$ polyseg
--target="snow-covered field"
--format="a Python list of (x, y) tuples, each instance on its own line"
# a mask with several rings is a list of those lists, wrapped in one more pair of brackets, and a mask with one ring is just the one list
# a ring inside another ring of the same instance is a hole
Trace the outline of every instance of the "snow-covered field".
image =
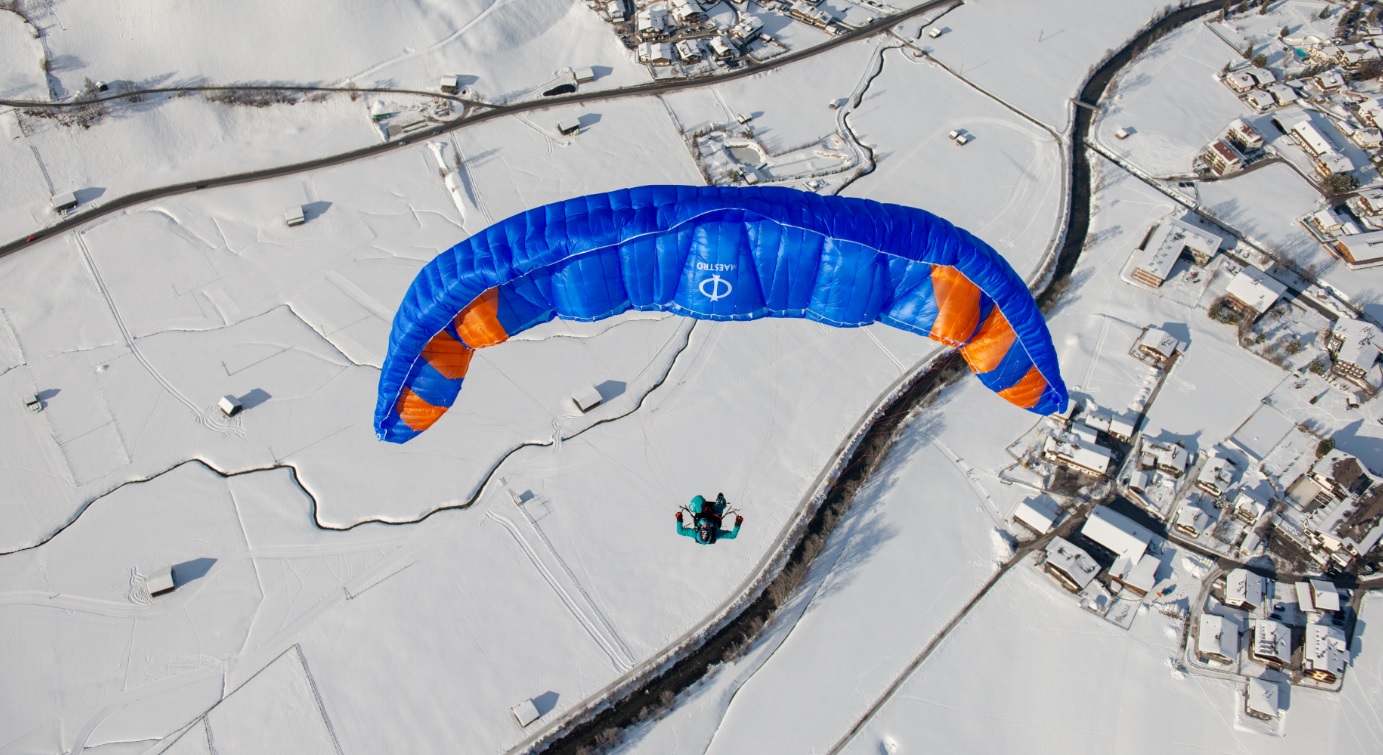
[(1070, 128), (1068, 98), (1074, 98), (1086, 76), (1108, 51), (1120, 46), (1168, 4), (1154, 0), (1136, 0), (1129, 2), (1092, 2), (1088, 0), (1062, 0), (1037, 3), (1020, 0), (969, 0), (936, 23), (946, 32), (935, 40), (925, 35), (916, 43), (959, 74), (1050, 127), (1063, 132)]
[[(1127, 40), (1161, 4), (971, 0), (936, 22), (946, 33), (918, 43), (945, 66), (915, 57), (918, 27), (853, 43), (788, 68), (664, 96), (567, 105), (499, 119), (339, 167), (182, 195), (128, 209), (0, 259), (0, 747), (5, 752), (503, 751), (520, 745), (621, 678), (686, 640), (760, 574), (862, 419), (900, 379), (940, 351), (933, 343), (880, 325), (846, 332), (798, 320), (707, 324), (644, 312), (593, 324), (552, 322), (476, 356), (459, 403), (434, 429), (403, 447), (377, 443), (370, 424), (391, 315), (414, 274), (440, 250), (518, 211), (578, 195), (640, 184), (702, 182), (683, 132), (741, 115), (770, 152), (799, 150), (836, 134), (878, 163), (844, 193), (928, 208), (987, 239), (1030, 279), (1047, 259), (1062, 220), (1068, 99), (1103, 51)], [(1006, 448), (1036, 423), (967, 377), (914, 417), (791, 603), (755, 645), (631, 740), (637, 751), (820, 751), (835, 743), (1009, 555), (1007, 515), (1031, 492)], [(597, 12), (568, 0), (236, 5), (123, 8), (82, 0), (22, 2), (43, 38), (0, 12), (0, 97), (69, 96), (90, 78), (147, 85), (280, 81), (429, 88), (450, 73), (490, 100), (522, 99), (564, 67), (595, 67), (599, 89), (648, 80)], [(196, 96), (125, 105), (88, 130), (0, 115), (0, 241), (50, 223), (49, 195), (74, 189), (85, 204), (155, 186), (325, 156), (375, 141), (363, 97), (256, 108), (219, 106)], [(1150, 414), (1148, 430), (1205, 447), (1223, 437), (1281, 380), (1281, 370), (1233, 346), (1233, 334), (1198, 310), (1128, 285), (1118, 275), (1145, 228), (1173, 207), (1164, 196), (1101, 160), (1091, 248), (1051, 322), (1068, 382), (1111, 406), (1140, 379), (1123, 343), (1149, 323), (1186, 333), (1191, 344)], [(1029, 749), (1022, 710), (973, 725), (971, 699), (1080, 699), (1095, 707), (1142, 683), (1167, 684), (1158, 619), (1125, 634), (1087, 614), (1023, 566), (1008, 574), (907, 685), (935, 682), (963, 642), (1006, 642), (1011, 654), (941, 675), (961, 715), (922, 715), (948, 750)], [(704, 549), (674, 536), (673, 513), (690, 495), (724, 492), (747, 517), (740, 538)], [(1192, 679), (1159, 707), (1118, 708), (1095, 742), (1142, 736), (1167, 709), (1181, 715)], [(1117, 670), (1081, 687), (1052, 674), (1004, 675), (1057, 651)], [(769, 32), (792, 49), (829, 39), (828, 34), (756, 7)], [(888, 703), (870, 725), (914, 736), (907, 693)], [(172, 565), (178, 589), (151, 599), (147, 578)], [(606, 402), (583, 415), (569, 397), (594, 385)], [(525, 730), (509, 708), (531, 698), (543, 718)], [(1205, 736), (1232, 736), (1232, 696), (1213, 692), (1225, 729)], [(246, 411), (229, 419), (214, 406), (224, 394), (240, 397)], [(1143, 107), (1148, 88), (1124, 86), (1120, 107)], [(858, 23), (872, 6), (827, 0)], [(305, 207), (305, 225), (285, 227), (284, 208)], [(1361, 742), (1383, 734), (1350, 717)], [(945, 136), (958, 127), (973, 138), (962, 148)], [(34, 415), (18, 399), (34, 393), (44, 406)], [(45, 48), (52, 65), (47, 82), (35, 57)]]
[[(422, 144), (370, 160), (284, 179), (199, 192), (124, 211), (0, 261), (3, 394), (40, 393), (46, 408), (36, 415), (5, 401), (3, 535), (7, 556), (0, 621), (10, 638), (0, 738), (22, 749), (50, 750), (163, 738), (198, 720), (176, 747), (196, 747), (198, 726), (218, 742), (263, 735), (248, 730), (269, 700), (283, 699), (283, 710), (317, 712), (345, 750), (425, 749), (442, 740), (468, 751), (509, 747), (525, 737), (507, 708), (536, 696), (548, 722), (684, 635), (741, 591), (875, 397), (936, 350), (928, 341), (887, 328), (840, 331), (797, 321), (723, 325), (636, 315), (590, 326), (554, 323), (476, 359), (462, 404), (431, 432), (403, 448), (375, 442), (369, 422), (389, 316), (415, 271), (438, 250), (518, 210), (579, 194), (636, 184), (697, 182), (699, 177), (666, 107), (651, 99), (609, 102), (486, 123), (442, 141), (463, 161), (462, 191), (454, 198), (443, 185), (432, 151)], [(998, 231), (1015, 265), (1026, 274), (1039, 264), (1057, 222), (1059, 148), (1047, 134), (942, 73), (897, 57), (879, 81), (890, 86), (937, 86), (956, 112), (970, 112), (994, 130), (966, 149), (924, 146), (954, 118), (900, 97), (868, 100), (858, 128), (887, 151), (968, 161), (972, 190), (934, 179), (893, 198), (937, 206), (961, 225)], [(672, 512), (687, 496), (720, 490), (744, 507), (743, 537), (709, 551), (672, 538)], [(800, 96), (769, 76), (744, 82), (725, 96), (781, 117)], [(833, 86), (842, 100), (857, 89), (874, 46), (863, 42), (833, 55), (857, 61)], [(180, 590), (151, 602), (141, 590), (146, 574), (176, 564)], [(984, 207), (982, 177), (1044, 201)], [(583, 417), (567, 401), (583, 385), (601, 385), (608, 404)], [(470, 499), (490, 480), (473, 506), (400, 528), (368, 523), (345, 533), (326, 531), (376, 520), (405, 523)], [(228, 421), (213, 406), (226, 393), (243, 397), (246, 412)], [(992, 411), (1031, 423), (975, 384), (968, 388)], [(872, 123), (929, 119), (919, 132), (879, 132)], [(282, 208), (302, 204), (309, 210), (305, 226), (283, 227)], [(583, 119), (582, 134), (561, 137), (552, 125), (564, 116)], [(823, 115), (816, 136), (837, 127), (823, 100)], [(311, 727), (302, 741), (326, 741)]]
[[(1020, 567), (1012, 571), (887, 703), (843, 752), (877, 753), (889, 742), (900, 751), (946, 751), (1102, 753), (1233, 752), (1274, 753), (1301, 752), (1303, 748), (1342, 753), (1374, 753), (1383, 730), (1375, 713), (1382, 693), (1383, 654), (1367, 652), (1368, 639), (1354, 649), (1357, 654), (1344, 690), (1339, 695), (1295, 688), (1284, 694), (1286, 737), (1271, 737), (1242, 725), (1242, 684), (1175, 672), (1168, 665), (1179, 649), (1168, 619), (1152, 612), (1139, 617), (1127, 632), (1076, 607), (1072, 596), (1034, 568)], [(1383, 599), (1371, 595), (1362, 606), (1362, 623), (1383, 622)]]

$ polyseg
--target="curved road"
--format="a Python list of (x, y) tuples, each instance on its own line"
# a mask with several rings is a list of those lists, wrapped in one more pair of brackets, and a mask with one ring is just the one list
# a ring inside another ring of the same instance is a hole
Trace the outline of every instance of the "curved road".
[[(659, 81), (611, 90), (582, 93), (499, 106), (428, 129), (418, 131), (398, 141), (374, 145), (330, 156), (287, 165), (225, 176), (190, 181), (137, 192), (113, 199), (87, 211), (74, 214), (57, 223), (0, 246), (0, 257), (93, 220), (144, 202), (208, 188), (248, 183), (353, 162), (407, 146), (411, 143), (498, 118), (560, 106), (673, 92), (712, 85), (747, 77), (795, 63), (824, 53), (855, 41), (886, 32), (894, 25), (941, 7), (953, 7), (963, 4), (964, 0), (929, 0), (914, 8), (879, 19), (874, 23), (839, 35), (823, 43), (779, 56), (761, 64), (752, 63), (738, 70), (703, 78)], [(226, 89), (320, 91), (307, 87), (188, 87), (127, 92), (81, 103), (38, 103), (6, 100), (0, 103), (29, 107), (69, 107), (145, 94)], [(379, 91), (363, 89), (352, 90), (343, 87), (342, 91)], [(405, 94), (409, 90), (382, 90)], [(448, 98), (473, 104), (459, 98)]]

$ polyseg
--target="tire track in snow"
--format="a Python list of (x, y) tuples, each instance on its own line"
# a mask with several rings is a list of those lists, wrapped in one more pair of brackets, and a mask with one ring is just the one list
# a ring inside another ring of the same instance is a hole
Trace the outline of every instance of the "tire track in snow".
[(617, 628), (557, 550), (529, 512), (520, 506), (520, 511), (548, 552), (590, 607), (595, 617), (603, 627), (607, 637), (611, 639), (622, 653), (623, 658), (629, 662), (627, 668), (632, 667), (636, 659), (635, 653)]
[[(543, 578), (610, 659), (616, 670), (622, 673), (633, 667), (634, 661), (621, 639), (617, 638), (604, 616), (592, 603), (584, 610), (544, 561), (532, 544), (520, 531), (518, 526), (513, 520), (492, 511), (486, 511), (486, 517), (504, 526), (520, 546)], [(576, 582), (578, 590), (589, 603), (589, 598)], [(597, 618), (587, 615), (588, 611)]]
[(106, 302), (119, 331), (132, 354), (156, 381), (171, 395), (182, 403), (200, 419), (203, 412), (199, 406), (183, 394), (156, 369), (141, 352), (132, 336), (91, 256), (82, 231), (78, 230), (73, 235), (85, 262), (103, 298)]

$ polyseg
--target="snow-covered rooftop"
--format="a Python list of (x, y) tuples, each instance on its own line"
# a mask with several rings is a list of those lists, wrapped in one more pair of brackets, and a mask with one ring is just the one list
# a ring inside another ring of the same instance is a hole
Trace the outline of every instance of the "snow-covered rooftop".
[(1239, 650), (1239, 637), (1237, 625), (1221, 616), (1209, 613), (1202, 613), (1199, 620), (1197, 640), (1197, 652), (1202, 655), (1224, 658), (1231, 662), (1237, 658)]
[(1245, 266), (1230, 282), (1227, 288), (1227, 294), (1259, 314), (1268, 310), (1286, 291), (1285, 285), (1258, 269)]
[(1153, 538), (1153, 534), (1127, 517), (1106, 506), (1097, 506), (1091, 513), (1081, 530), (1082, 535), (1106, 548), (1117, 556), (1126, 558), (1133, 562), (1139, 562)]

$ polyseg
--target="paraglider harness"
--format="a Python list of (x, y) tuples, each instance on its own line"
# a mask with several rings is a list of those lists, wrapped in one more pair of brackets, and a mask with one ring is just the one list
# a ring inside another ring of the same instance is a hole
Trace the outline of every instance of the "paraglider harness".
[[(689, 507), (684, 505), (680, 508), (692, 515), (693, 529), (697, 530), (697, 541), (707, 544), (714, 544), (718, 538), (722, 523), (725, 517), (734, 514), (738, 514), (738, 510), (730, 508), (721, 495), (714, 501), (704, 501), (700, 512), (692, 512)], [(715, 508), (718, 504), (727, 507), (723, 513), (716, 513)], [(709, 535), (703, 539), (700, 533), (708, 531)]]

